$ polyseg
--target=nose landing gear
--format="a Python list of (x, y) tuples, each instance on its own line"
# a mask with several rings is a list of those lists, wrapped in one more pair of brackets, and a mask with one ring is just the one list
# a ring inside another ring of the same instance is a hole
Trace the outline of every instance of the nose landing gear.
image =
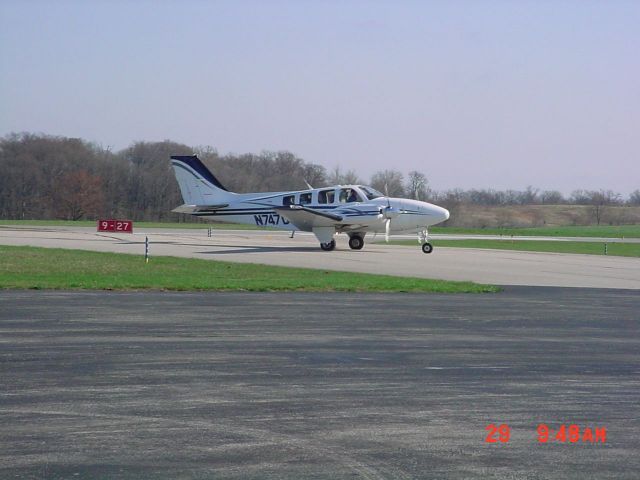
[(433, 249), (433, 245), (432, 244), (428, 242), (428, 231), (425, 227), (425, 229), (421, 230), (418, 231), (418, 241), (421, 245), (421, 250), (422, 248), (423, 253), (428, 254), (432, 253)]

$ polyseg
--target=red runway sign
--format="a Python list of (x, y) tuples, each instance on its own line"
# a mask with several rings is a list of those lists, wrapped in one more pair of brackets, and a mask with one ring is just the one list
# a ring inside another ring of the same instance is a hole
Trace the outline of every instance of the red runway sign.
[(97, 225), (97, 231), (102, 232), (112, 232), (129, 233), (133, 233), (133, 222), (129, 220), (119, 220), (111, 219), (109, 220), (98, 220)]

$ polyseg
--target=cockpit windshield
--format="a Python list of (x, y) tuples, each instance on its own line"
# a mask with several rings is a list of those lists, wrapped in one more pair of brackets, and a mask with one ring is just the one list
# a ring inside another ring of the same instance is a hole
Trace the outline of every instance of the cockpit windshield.
[(382, 193), (368, 186), (359, 186), (359, 187), (365, 194), (369, 200), (385, 196)]

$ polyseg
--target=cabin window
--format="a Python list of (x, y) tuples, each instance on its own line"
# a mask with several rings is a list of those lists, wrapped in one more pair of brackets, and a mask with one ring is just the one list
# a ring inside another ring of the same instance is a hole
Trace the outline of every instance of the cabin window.
[(335, 192), (332, 188), (331, 190), (327, 190), (319, 191), (318, 194), (318, 203), (323, 204), (330, 204), (334, 203), (335, 196)]
[(351, 188), (344, 188), (340, 190), (339, 199), (340, 203), (344, 203), (361, 202), (361, 198), (355, 190)]
[(288, 195), (290, 196), (285, 196), (284, 195), (282, 204), (285, 206), (287, 206), (291, 205), (295, 203), (295, 195)]
[(300, 194), (300, 204), (302, 205), (306, 204), (310, 204), (312, 200), (312, 193), (310, 192), (306, 192), (308, 193), (304, 193)]

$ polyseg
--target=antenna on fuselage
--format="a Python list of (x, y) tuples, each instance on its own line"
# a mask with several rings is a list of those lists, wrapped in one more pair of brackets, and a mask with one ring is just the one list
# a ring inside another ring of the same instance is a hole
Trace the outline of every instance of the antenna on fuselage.
[(309, 189), (313, 189), (313, 187), (305, 180), (307, 179), (303, 179), (304, 182), (308, 188)]

